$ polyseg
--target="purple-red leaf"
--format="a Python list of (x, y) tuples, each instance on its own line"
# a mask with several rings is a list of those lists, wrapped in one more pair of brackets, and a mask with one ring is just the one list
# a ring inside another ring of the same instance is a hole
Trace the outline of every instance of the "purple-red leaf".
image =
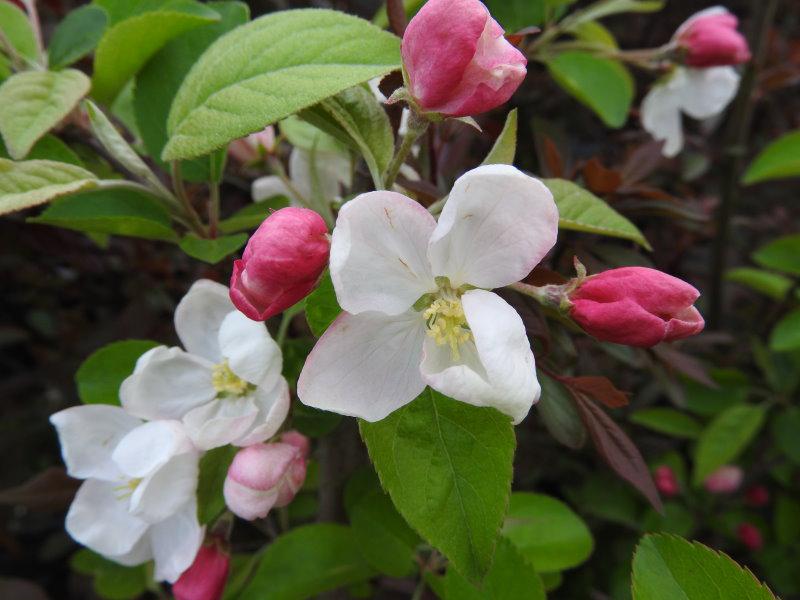
[(41, 512), (56, 512), (66, 509), (72, 500), (80, 484), (78, 480), (68, 477), (62, 467), (50, 467), (18, 486), (0, 491), (0, 504), (9, 505), (21, 505), (32, 511)]
[(601, 376), (583, 376), (579, 377), (561, 377), (560, 379), (563, 384), (573, 389), (586, 395), (610, 408), (619, 408), (629, 405), (629, 400), (627, 394), (619, 390), (608, 378)]
[(397, 36), (402, 37), (407, 25), (407, 19), (403, 0), (387, 0), (386, 8), (389, 24), (391, 29)]

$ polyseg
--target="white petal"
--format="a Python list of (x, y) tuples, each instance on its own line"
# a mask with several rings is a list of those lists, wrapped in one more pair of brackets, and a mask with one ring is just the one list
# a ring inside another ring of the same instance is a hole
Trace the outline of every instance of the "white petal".
[(272, 339), (265, 325), (261, 322), (254, 321), (237, 311), (227, 314), (219, 331), (219, 344), (222, 351), (222, 356), (229, 361), (229, 366), (235, 375), (254, 385), (272, 387), (280, 375), (282, 368), (282, 358), (280, 349), (276, 342)]
[(203, 541), (205, 528), (201, 526), (197, 518), (197, 510), (196, 503), (193, 498), (183, 509), (168, 519), (151, 527), (150, 535), (155, 564), (155, 571), (154, 575), (156, 580), (174, 583), (187, 568), (192, 564)]
[(127, 500), (117, 488), (119, 484), (92, 479), (88, 479), (80, 487), (66, 516), (66, 530), (76, 541), (105, 556), (123, 555), (132, 551), (149, 526), (145, 521), (129, 513)]
[(81, 479), (93, 478), (111, 481), (118, 479), (121, 473), (112, 459), (112, 452), (119, 442), (127, 433), (141, 424), (140, 420), (129, 415), (121, 407), (106, 405), (84, 405), (66, 409), (52, 415), (50, 419), (58, 433), (63, 459), (69, 475)]
[[(316, 150), (313, 155), (314, 164), (312, 169), (312, 152), (295, 146), (290, 154), (289, 163), (289, 172), (293, 185), (306, 201), (313, 198), (315, 191), (325, 200), (329, 201), (341, 196), (341, 184), (347, 187), (351, 186), (351, 163), (349, 155), (332, 152)], [(316, 176), (316, 185), (313, 181)]]
[(216, 391), (212, 384), (212, 370), (214, 365), (206, 359), (185, 352), (179, 348), (169, 348), (162, 346), (149, 351), (139, 359), (135, 372), (124, 381), (120, 388), (120, 397), (123, 408), (131, 414), (146, 419), (179, 419), (191, 409), (206, 403), (215, 397)]
[(422, 369), (423, 378), (433, 388), (453, 398), (478, 406), (491, 406), (508, 415), (517, 423), (524, 419), (533, 403), (539, 399), (540, 387), (536, 378), (534, 357), (527, 339), (523, 322), (515, 310), (496, 294), (482, 290), (472, 290), (462, 295), (462, 303), (466, 317), (474, 338), (474, 343), (462, 344), (460, 348), (462, 355), (461, 361), (454, 363), (447, 347), (436, 346), (432, 340), (426, 340)]
[(330, 259), (330, 272), (339, 303), (343, 309), (353, 314), (369, 311), (379, 311), (389, 315), (398, 315), (406, 311), (423, 295), (436, 289), (426, 254), (428, 241), (436, 225), (435, 221), (425, 208), (401, 194), (386, 191), (364, 193), (348, 202), (340, 210), (332, 236)]
[(683, 137), (680, 105), (681, 92), (663, 83), (653, 86), (644, 99), (641, 106), (641, 117), (643, 128), (657, 140), (665, 142), (661, 152), (666, 156), (672, 157), (678, 154), (683, 146)]
[(229, 291), (226, 286), (209, 280), (199, 280), (193, 284), (176, 308), (174, 318), (176, 331), (186, 351), (190, 353), (207, 359), (214, 363), (221, 362), (221, 355), (218, 343), (218, 333), (223, 320), (229, 313), (237, 311), (229, 297)]
[(264, 491), (248, 487), (239, 483), (230, 477), (226, 477), (223, 486), (223, 492), (228, 509), (240, 518), (251, 521), (260, 518), (264, 518), (273, 507), (278, 499), (279, 490), (277, 486)]
[(542, 182), (508, 165), (485, 165), (469, 171), (456, 181), (442, 212), (430, 242), (429, 255), (434, 275), (449, 277), (452, 285), (456, 287), (466, 283), (483, 288), (496, 288), (521, 280), (538, 264), (556, 242), (558, 224), (558, 211), (550, 191)]
[(252, 396), (239, 398), (222, 398), (214, 400), (189, 412), (182, 420), (195, 445), (202, 450), (207, 450), (229, 444), (243, 436), (249, 431), (258, 415), (259, 411)]
[(192, 451), (174, 457), (152, 474), (141, 481), (134, 491), (130, 499), (129, 509), (131, 513), (150, 523), (157, 523), (173, 515), (184, 505), (195, 497), (198, 479), (200, 452)]
[(253, 201), (260, 202), (270, 199), (277, 196), (283, 196), (292, 199), (293, 195), (279, 176), (266, 176), (258, 178), (252, 182), (251, 193)]
[(737, 92), (740, 78), (738, 74), (732, 67), (724, 66), (699, 69), (685, 69), (687, 84), (682, 88), (681, 105), (684, 112), (695, 119), (706, 119), (721, 113), (733, 99)]
[(290, 406), (290, 397), (288, 384), (284, 378), (280, 377), (271, 390), (260, 387), (255, 391), (253, 398), (258, 408), (258, 414), (253, 421), (250, 429), (244, 436), (234, 440), (230, 443), (242, 447), (261, 442), (270, 438), (276, 434), (287, 417)]
[(146, 423), (134, 429), (120, 441), (113, 453), (114, 461), (121, 471), (129, 478), (143, 478), (155, 472), (177, 455), (193, 451), (193, 446), (190, 439), (181, 423), (177, 421), (162, 420)]
[(146, 531), (130, 551), (123, 554), (115, 555), (108, 555), (107, 558), (119, 564), (126, 566), (136, 566), (152, 560), (152, 550), (149, 536)]
[(393, 317), (373, 312), (357, 315), (341, 314), (318, 341), (307, 359), (298, 381), (298, 397), (306, 405), (346, 415), (377, 421), (411, 401), (425, 389), (419, 370), (423, 340), (426, 336), (424, 321), (419, 313), (410, 311)]

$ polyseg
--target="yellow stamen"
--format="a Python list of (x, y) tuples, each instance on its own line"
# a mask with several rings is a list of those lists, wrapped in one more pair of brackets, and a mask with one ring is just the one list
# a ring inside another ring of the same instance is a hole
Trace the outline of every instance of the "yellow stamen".
[(459, 296), (449, 289), (442, 290), (442, 294), (431, 303), (422, 313), (428, 327), (428, 335), (440, 346), (449, 346), (453, 360), (460, 360), (459, 345), (473, 339), (469, 329)]
[(141, 482), (143, 478), (132, 478), (126, 482), (121, 485), (115, 487), (114, 490), (117, 494), (117, 498), (120, 500), (130, 497), (136, 489)]
[(212, 382), (213, 386), (219, 395), (236, 396), (241, 396), (249, 392), (253, 386), (246, 381), (240, 378), (231, 370), (227, 358), (224, 361), (214, 366), (212, 376)]

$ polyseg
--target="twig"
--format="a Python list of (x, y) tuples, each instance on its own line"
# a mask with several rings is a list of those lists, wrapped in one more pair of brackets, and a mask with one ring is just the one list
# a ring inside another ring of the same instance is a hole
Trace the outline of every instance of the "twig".
[(185, 211), (187, 220), (192, 230), (200, 237), (204, 238), (208, 237), (208, 233), (198, 214), (192, 205), (185, 188), (182, 176), (180, 162), (178, 161), (172, 161), (171, 166), (171, 171), (172, 183), (175, 194), (180, 201)]

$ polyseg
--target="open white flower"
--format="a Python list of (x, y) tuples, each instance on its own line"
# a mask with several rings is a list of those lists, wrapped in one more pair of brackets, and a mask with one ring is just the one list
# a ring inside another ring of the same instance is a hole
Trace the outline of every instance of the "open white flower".
[(77, 492), (66, 518), (66, 529), (75, 540), (113, 561), (129, 566), (155, 560), (155, 580), (175, 581), (193, 562), (204, 536), (204, 529), (197, 519), (196, 492), (200, 454), (192, 444), (181, 423), (177, 421), (161, 421), (146, 423), (128, 414), (120, 407), (104, 405), (85, 405), (62, 410), (49, 418), (57, 430), (68, 475), (86, 480)]
[(539, 181), (506, 164), (475, 168), (457, 180), (437, 223), (424, 207), (397, 192), (381, 191), (363, 194), (342, 206), (332, 238), (330, 271), (338, 300), (344, 311), (316, 343), (298, 380), (298, 397), (307, 405), (376, 422), (414, 399), (427, 385), (451, 397), (478, 406), (493, 406), (520, 422), (540, 395), (533, 357), (522, 320), (513, 308), (490, 290), (523, 279), (553, 246), (557, 237), (558, 213), (550, 191)]
[(641, 116), (643, 127), (657, 140), (665, 140), (662, 152), (667, 157), (677, 156), (683, 146), (682, 112), (695, 119), (707, 119), (721, 113), (735, 96), (739, 85), (739, 75), (732, 66), (700, 68), (676, 67), (665, 80), (654, 85), (643, 100), (641, 107)]
[(310, 151), (299, 147), (293, 147), (289, 157), (289, 174), (292, 188), (287, 186), (281, 178), (273, 175), (261, 177), (253, 181), (251, 189), (252, 197), (255, 202), (261, 202), (277, 196), (286, 196), (293, 206), (307, 206), (315, 194), (327, 201), (338, 199), (341, 194), (341, 186), (349, 187), (352, 183), (351, 170), (351, 159), (347, 154), (325, 150)]
[(263, 441), (275, 434), (287, 416), (290, 402), (287, 382), (281, 375), (282, 359), (280, 350), (263, 323), (252, 321), (236, 310), (229, 298), (228, 287), (208, 280), (200, 280), (194, 284), (175, 310), (175, 328), (185, 349), (160, 346), (148, 351), (138, 360), (133, 374), (124, 381), (120, 389), (120, 397), (123, 407), (132, 415), (148, 420), (165, 419), (181, 419), (197, 448), (205, 450), (229, 444), (244, 446)]

